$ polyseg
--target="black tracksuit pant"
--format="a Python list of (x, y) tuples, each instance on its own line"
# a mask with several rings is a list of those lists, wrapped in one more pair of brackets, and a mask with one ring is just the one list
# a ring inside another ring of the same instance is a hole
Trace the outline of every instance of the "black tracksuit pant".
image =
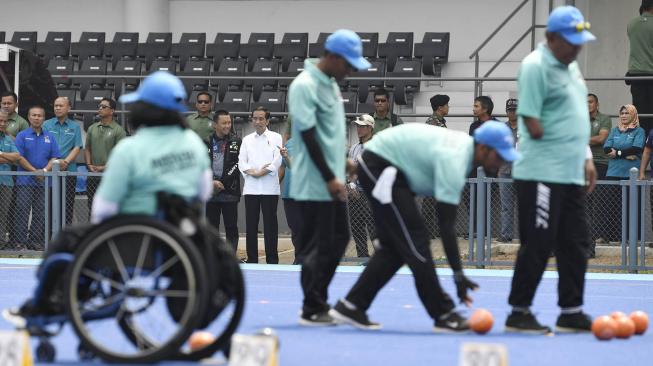
[(577, 307), (583, 305), (584, 278), (587, 267), (587, 251), (590, 244), (585, 209), (586, 204), (584, 187), (570, 184), (556, 184), (516, 180), (518, 198), (519, 226), (521, 245), (517, 255), (509, 300), (510, 305), (518, 307), (527, 307), (531, 305), (538, 285), (541, 279), (551, 252), (555, 253), (559, 277), (558, 288), (558, 305), (562, 308)]
[(278, 255), (278, 232), (277, 213), (278, 195), (244, 195), (246, 216), (246, 241), (247, 263), (258, 263), (258, 237), (259, 213), (262, 213), (264, 230), (264, 244), (267, 264), (278, 264), (279, 260)]
[(236, 253), (238, 246), (239, 235), (237, 222), (238, 220), (238, 214), (237, 212), (238, 202), (208, 201), (206, 205), (206, 213), (209, 223), (217, 230), (220, 226), (220, 217), (222, 216), (224, 224), (226, 241), (230, 244), (235, 254)]
[(430, 249), (430, 240), (428, 232), (415, 200), (415, 195), (411, 190), (404, 175), (399, 170), (392, 189), (392, 204), (382, 204), (375, 198), (371, 194), (377, 179), (390, 163), (369, 151), (364, 153), (359, 162), (358, 177), (371, 205), (380, 246), (373, 255), (356, 283), (345, 298), (361, 310), (366, 311), (379, 291), (386, 285), (403, 264), (407, 264), (412, 271), (419, 297), (430, 316), (434, 319), (452, 310), (455, 306), (452, 300), (439, 284)]

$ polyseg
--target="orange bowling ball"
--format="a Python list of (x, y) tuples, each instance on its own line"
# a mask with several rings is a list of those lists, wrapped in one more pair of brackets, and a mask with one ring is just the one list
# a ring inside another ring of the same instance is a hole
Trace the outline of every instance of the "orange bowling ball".
[(616, 322), (612, 317), (604, 315), (598, 317), (593, 321), (591, 329), (594, 335), (600, 340), (608, 340), (612, 339), (615, 335), (617, 326)]
[(216, 338), (212, 333), (204, 331), (196, 331), (189, 337), (188, 341), (190, 349), (193, 351), (203, 348), (210, 344), (214, 342)]
[(475, 332), (479, 334), (484, 334), (490, 331), (493, 325), (493, 317), (491, 313), (487, 310), (482, 308), (476, 310), (469, 319), (470, 328)]
[(647, 329), (649, 321), (648, 316), (645, 312), (641, 311), (635, 311), (630, 314), (630, 319), (634, 322), (635, 326), (635, 334), (639, 335), (644, 334)]
[(628, 317), (621, 317), (615, 320), (617, 325), (616, 332), (616, 338), (626, 339), (633, 335), (635, 331), (635, 325), (633, 321)]
[(620, 311), (615, 311), (610, 314), (610, 315), (613, 319), (617, 320), (619, 318), (628, 316), (626, 314)]

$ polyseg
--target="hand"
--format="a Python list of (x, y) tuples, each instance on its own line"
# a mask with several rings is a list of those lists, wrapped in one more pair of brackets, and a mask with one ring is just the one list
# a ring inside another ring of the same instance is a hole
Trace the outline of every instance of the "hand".
[(357, 172), (358, 164), (354, 161), (351, 159), (347, 159), (346, 164), (346, 171), (348, 176), (348, 180), (354, 182), (352, 181), (357, 181)]
[(66, 171), (68, 168), (69, 164), (66, 160), (62, 159), (59, 160), (60, 164), (60, 167), (61, 171)]
[(350, 199), (357, 199), (359, 198), (361, 193), (360, 192), (355, 184), (356, 183), (350, 183), (346, 185), (346, 188)]
[(646, 180), (645, 172), (641, 171), (640, 170), (638, 180)]
[(261, 177), (269, 173), (269, 170), (265, 169), (271, 165), (272, 164), (268, 163), (264, 165), (259, 169), (257, 171), (256, 169), (253, 175), (255, 177)]
[(96, 170), (96, 172), (103, 172), (105, 170), (105, 166), (95, 166)]
[(337, 179), (338, 178), (334, 178), (327, 182), (327, 189), (333, 199), (340, 201), (345, 202), (347, 198), (347, 193), (344, 184)]
[(288, 157), (288, 151), (286, 147), (279, 147), (280, 153), (280, 154), (282, 157), (287, 159)]
[(87, 164), (87, 170), (90, 172), (97, 172), (96, 167), (93, 165)]
[(616, 151), (615, 149), (611, 149), (609, 153), (607, 153), (607, 157), (611, 159), (617, 158), (616, 157)]
[(478, 284), (470, 280), (464, 275), (462, 271), (455, 271), (454, 274), (454, 280), (457, 290), (457, 294), (461, 302), (465, 304), (466, 306), (470, 307), (473, 301), (467, 294), (467, 290), (471, 290), (474, 291), (479, 288)]
[(592, 159), (585, 159), (585, 177), (586, 193), (592, 193), (596, 186), (597, 174), (595, 166)]
[(213, 186), (216, 191), (219, 192), (225, 190), (225, 188), (222, 182), (215, 180), (213, 182)]

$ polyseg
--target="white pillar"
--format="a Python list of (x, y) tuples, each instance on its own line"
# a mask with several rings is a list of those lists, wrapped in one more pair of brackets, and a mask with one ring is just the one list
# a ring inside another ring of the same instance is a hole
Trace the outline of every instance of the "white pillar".
[(170, 13), (169, 0), (125, 0), (124, 12), (125, 28), (125, 32), (139, 32), (140, 36), (140, 42), (144, 42), (149, 32), (169, 32), (170, 26)]

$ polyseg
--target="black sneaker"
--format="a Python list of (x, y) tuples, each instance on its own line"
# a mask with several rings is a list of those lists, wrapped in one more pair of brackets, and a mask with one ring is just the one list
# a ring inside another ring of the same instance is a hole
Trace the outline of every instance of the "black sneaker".
[(466, 318), (465, 318), (455, 311), (452, 311), (444, 316), (437, 319), (434, 326), (433, 331), (437, 333), (456, 333), (465, 332), (469, 330), (469, 324)]
[(328, 313), (336, 322), (349, 324), (357, 328), (365, 330), (378, 330), (382, 328), (381, 324), (369, 320), (365, 312), (357, 309), (351, 309), (340, 299), (332, 310)]
[(505, 324), (505, 331), (511, 333), (536, 334), (551, 334), (551, 329), (547, 326), (541, 325), (531, 312), (523, 312), (513, 311), (508, 317)]
[(555, 328), (556, 332), (565, 333), (580, 333), (591, 332), (592, 320), (590, 316), (582, 312), (577, 313), (569, 314), (560, 314), (557, 320)]
[(311, 314), (307, 314), (303, 313), (300, 315), (299, 324), (303, 326), (317, 327), (326, 326), (332, 326), (337, 325), (333, 318), (329, 315), (327, 311), (317, 313)]

